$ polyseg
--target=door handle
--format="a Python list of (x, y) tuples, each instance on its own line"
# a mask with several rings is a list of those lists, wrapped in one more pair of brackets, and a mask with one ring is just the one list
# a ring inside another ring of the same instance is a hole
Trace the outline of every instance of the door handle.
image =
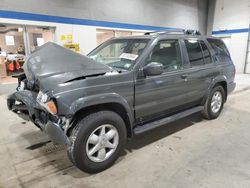
[(182, 75), (181, 76), (182, 79), (186, 79), (188, 75), (184, 74)]

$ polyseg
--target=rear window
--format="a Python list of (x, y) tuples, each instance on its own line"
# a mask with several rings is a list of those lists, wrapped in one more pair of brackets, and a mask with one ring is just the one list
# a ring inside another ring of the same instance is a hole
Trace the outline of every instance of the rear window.
[(224, 42), (218, 39), (207, 39), (207, 40), (215, 52), (215, 53), (217, 57), (220, 62), (230, 62), (231, 60), (231, 58), (228, 50), (227, 49), (226, 44), (225, 46)]

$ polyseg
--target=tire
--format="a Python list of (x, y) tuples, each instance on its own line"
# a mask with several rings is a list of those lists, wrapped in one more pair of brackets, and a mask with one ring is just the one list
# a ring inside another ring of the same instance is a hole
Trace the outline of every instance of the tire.
[[(208, 97), (204, 106), (204, 108), (202, 112), (203, 117), (210, 120), (211, 119), (216, 119), (220, 114), (223, 108), (225, 100), (225, 93), (224, 88), (220, 85), (218, 85), (213, 88)], [(214, 108), (212, 107), (213, 97), (214, 97), (218, 99), (216, 104), (218, 104), (218, 108)], [(218, 101), (219, 101), (218, 96), (221, 95), (221, 103), (219, 106)], [(217, 94), (218, 94), (217, 97), (215, 97), (216, 95)]]
[[(71, 144), (68, 148), (68, 155), (73, 164), (81, 170), (90, 173), (96, 173), (104, 170), (111, 166), (116, 160), (120, 155), (126, 143), (127, 137), (126, 127), (124, 122), (122, 118), (116, 113), (111, 111), (99, 111), (86, 116), (81, 119), (73, 130), (71, 136), (70, 135)], [(96, 151), (96, 148), (100, 149)], [(95, 151), (97, 152), (91, 152)]]

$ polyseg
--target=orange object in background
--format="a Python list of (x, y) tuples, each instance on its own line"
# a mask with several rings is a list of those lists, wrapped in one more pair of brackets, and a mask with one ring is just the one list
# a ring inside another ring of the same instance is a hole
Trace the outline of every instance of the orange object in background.
[(19, 61), (11, 61), (13, 62), (9, 62), (7, 66), (7, 70), (10, 72), (20, 71), (19, 70), (21, 69), (21, 65), (20, 65)]
[(15, 69), (14, 62), (12, 62), (7, 65), (7, 70), (11, 72), (14, 72)]
[(19, 71), (21, 67), (19, 61), (16, 61), (15, 65), (15, 69), (18, 71)]

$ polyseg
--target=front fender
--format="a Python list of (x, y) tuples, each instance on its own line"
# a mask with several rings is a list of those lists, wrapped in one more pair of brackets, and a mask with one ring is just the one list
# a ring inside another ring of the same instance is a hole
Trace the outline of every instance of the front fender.
[(134, 116), (130, 106), (127, 101), (123, 97), (116, 93), (106, 93), (104, 94), (100, 94), (84, 97), (78, 99), (74, 102), (70, 106), (68, 114), (72, 115), (72, 116), (78, 111), (84, 108), (96, 105), (111, 103), (116, 103), (122, 105), (126, 111), (129, 119), (130, 125), (134, 124), (133, 123)]

